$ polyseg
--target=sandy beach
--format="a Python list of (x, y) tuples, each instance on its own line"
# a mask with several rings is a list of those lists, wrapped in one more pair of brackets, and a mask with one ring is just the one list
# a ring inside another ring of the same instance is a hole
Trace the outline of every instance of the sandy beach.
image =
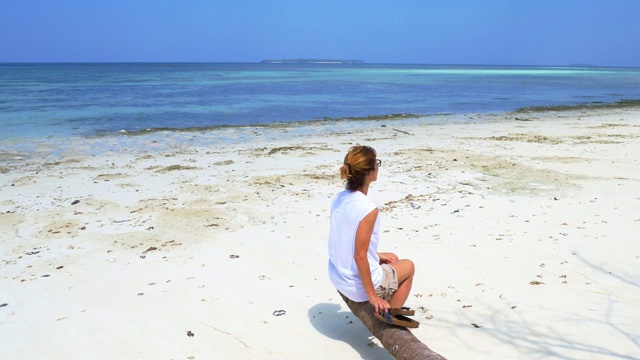
[(218, 144), (204, 141), (210, 132), (167, 133), (85, 140), (136, 143), (140, 146), (88, 155), (81, 139), (60, 155), (3, 153), (0, 163), (0, 359), (391, 359), (389, 354), (348, 309), (328, 279), (326, 249), (330, 200), (343, 187), (337, 171), (348, 148), (357, 143), (373, 146), (384, 163), (369, 193), (381, 208), (381, 249), (415, 261), (417, 270), (409, 303), (421, 324), (413, 333), (433, 350), (450, 359), (640, 359), (640, 151), (640, 108), (618, 108), (468, 116), (472, 123), (424, 124), (380, 120), (305, 132), (286, 127), (250, 129), (251, 140)]

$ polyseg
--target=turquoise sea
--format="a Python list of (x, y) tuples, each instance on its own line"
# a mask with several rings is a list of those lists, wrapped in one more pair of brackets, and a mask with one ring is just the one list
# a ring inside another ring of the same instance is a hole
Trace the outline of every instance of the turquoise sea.
[(236, 127), (322, 120), (342, 122), (365, 117), (380, 118), (392, 114), (408, 114), (423, 121), (430, 121), (431, 115), (505, 112), (527, 107), (603, 103), (640, 99), (640, 68), (480, 66), (391, 65), (371, 64), (272, 64), (250, 63), (107, 63), (65, 64), (0, 64), (0, 144), (19, 144), (39, 139), (65, 139), (74, 137), (113, 136), (144, 130), (165, 128), (176, 129), (211, 127)]

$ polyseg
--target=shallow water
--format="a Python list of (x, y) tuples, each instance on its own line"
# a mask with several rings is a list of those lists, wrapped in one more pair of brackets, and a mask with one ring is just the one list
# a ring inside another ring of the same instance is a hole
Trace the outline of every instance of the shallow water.
[(121, 133), (163, 128), (177, 129), (224, 126), (247, 126), (311, 121), (326, 119), (343, 122), (353, 118), (382, 118), (390, 114), (414, 114), (424, 122), (441, 121), (440, 117), (419, 115), (484, 113), (510, 111), (530, 106), (569, 105), (597, 102), (613, 102), (625, 99), (640, 99), (640, 69), (625, 68), (454, 66), (351, 64), (256, 64), (192, 63), (164, 64), (158, 63), (106, 64), (0, 64), (0, 141), (5, 149), (33, 149), (32, 141), (67, 139), (79, 136), (116, 135)]

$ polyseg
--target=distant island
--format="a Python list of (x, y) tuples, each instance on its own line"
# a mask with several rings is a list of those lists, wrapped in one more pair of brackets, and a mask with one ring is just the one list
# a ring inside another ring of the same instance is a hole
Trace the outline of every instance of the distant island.
[(308, 63), (315, 64), (364, 64), (364, 61), (360, 60), (353, 60), (331, 59), (285, 59), (273, 60), (269, 59), (267, 60), (262, 60), (261, 63), (272, 64), (277, 64), (281, 63), (290, 64), (310, 64)]
[(572, 63), (567, 66), (571, 67), (600, 67), (599, 65), (583, 63)]

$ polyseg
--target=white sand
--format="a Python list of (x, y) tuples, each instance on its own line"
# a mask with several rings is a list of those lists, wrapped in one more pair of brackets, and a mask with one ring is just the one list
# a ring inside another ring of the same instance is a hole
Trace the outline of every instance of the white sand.
[(147, 151), (129, 149), (89, 156), (85, 150), (90, 144), (118, 139), (86, 140), (72, 144), (79, 150), (56, 157), (6, 155), (0, 161), (0, 306), (0, 348), (0, 359), (386, 359), (389, 354), (349, 311), (327, 279), (326, 244), (330, 198), (343, 187), (336, 173), (347, 148), (356, 143), (375, 146), (384, 165), (369, 194), (382, 208), (382, 249), (416, 261), (418, 271), (408, 305), (417, 309), (421, 326), (413, 333), (435, 351), (450, 359), (629, 359), (640, 356), (640, 110), (618, 109), (535, 114), (476, 116), (474, 124), (424, 125), (389, 121), (344, 124), (330, 131), (310, 125), (313, 135), (303, 135), (301, 129), (251, 129), (252, 142), (237, 141), (224, 146), (206, 140), (210, 133), (166, 133), (121, 139), (150, 147)]

